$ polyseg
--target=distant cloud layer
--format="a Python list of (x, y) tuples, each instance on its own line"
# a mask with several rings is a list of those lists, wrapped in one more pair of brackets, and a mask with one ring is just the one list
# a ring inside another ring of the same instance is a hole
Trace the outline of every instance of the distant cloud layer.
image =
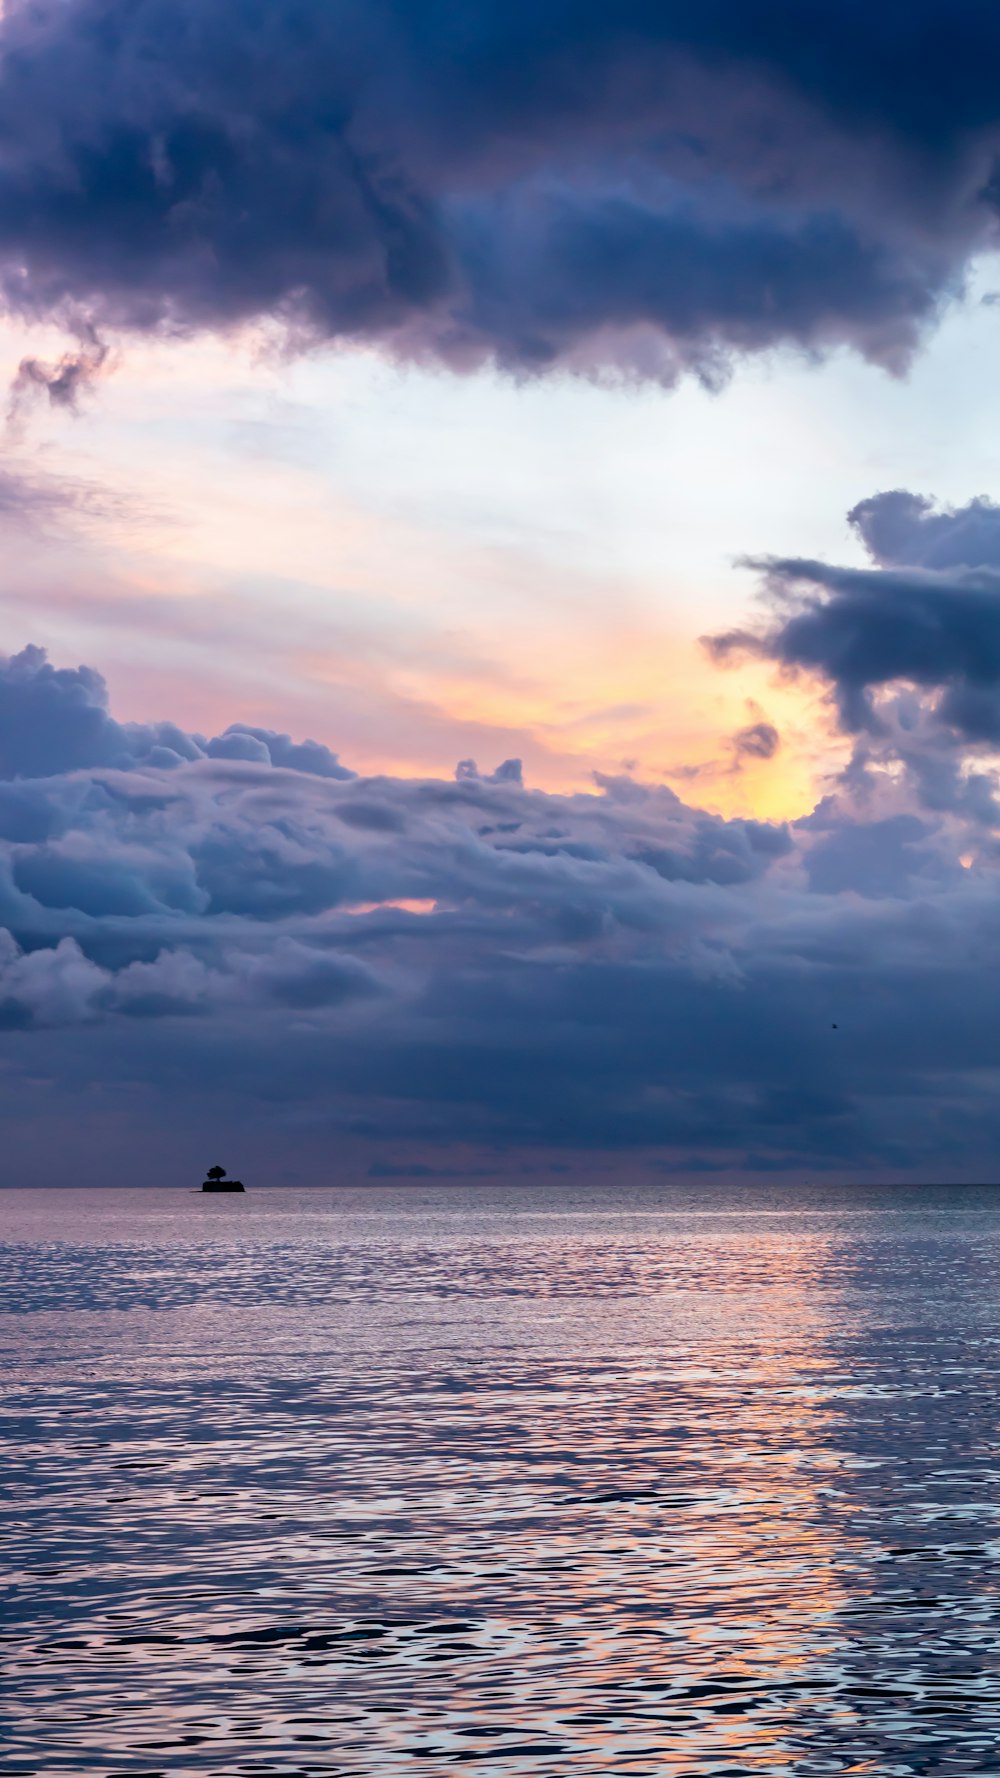
[[(988, 0), (922, 0), (874, 7), (851, 0), (807, 11), (794, 2), (591, 0), (321, 0), (250, 10), (231, 0), (10, 0), (0, 27), (0, 286), (11, 308), (130, 329), (216, 327), (274, 317), (307, 338), (367, 340), (462, 367), (490, 360), (524, 373), (562, 364), (619, 368), (668, 380), (687, 367), (716, 379), (730, 355), (790, 342), (810, 349), (844, 342), (889, 365), (902, 363), (977, 249), (995, 245), (998, 197), (1000, 16)], [(64, 401), (101, 366), (91, 350), (24, 374)]]
[[(983, 500), (952, 514), (898, 491), (862, 503), (852, 516), (876, 563), (863, 571), (776, 559), (765, 565), (763, 622), (711, 643), (723, 661), (748, 648), (828, 685), (833, 718), (856, 737), (853, 760), (814, 811), (792, 826), (720, 818), (686, 805), (668, 789), (609, 776), (589, 794), (557, 795), (525, 787), (516, 760), (485, 770), (466, 759), (452, 780), (357, 777), (325, 746), (241, 724), (208, 738), (167, 723), (118, 724), (92, 668), (58, 669), (30, 648), (0, 666), (0, 1099), (13, 1148), (51, 1170), (68, 1126), (87, 1132), (73, 1165), (90, 1178), (122, 1144), (151, 1144), (144, 1177), (167, 1178), (185, 1141), (232, 1129), (259, 1156), (281, 1150), (309, 1173), (349, 1148), (353, 1166), (383, 1179), (509, 1174), (528, 1156), (547, 1168), (582, 1156), (680, 1170), (981, 1174), (1000, 1141), (995, 1075), (1000, 1054), (997, 790), (990, 724), (980, 712), (997, 696), (1000, 584), (990, 560), (996, 511)], [(734, 759), (767, 760), (779, 738), (763, 719), (733, 738)], [(47, 1126), (44, 1109), (55, 1093), (62, 1117)]]

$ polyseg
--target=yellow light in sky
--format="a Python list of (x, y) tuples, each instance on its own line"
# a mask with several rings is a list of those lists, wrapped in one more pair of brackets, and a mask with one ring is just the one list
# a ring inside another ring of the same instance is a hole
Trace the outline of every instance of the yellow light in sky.
[[(683, 414), (704, 455), (720, 415), (700, 394), (626, 400), (589, 390), (520, 391), (488, 381), (400, 377), (383, 366), (338, 356), (289, 372), (236, 342), (128, 343), (80, 417), (40, 408), (31, 416), (20, 448), (26, 473), (88, 484), (94, 497), (68, 523), (69, 533), (27, 539), (4, 590), (10, 647), (40, 639), (59, 658), (85, 659), (108, 674), (116, 714), (125, 718), (170, 717), (208, 733), (242, 719), (323, 740), (360, 772), (445, 773), (470, 755), (488, 772), (504, 757), (521, 756), (527, 782), (553, 789), (589, 788), (595, 772), (669, 783), (684, 799), (724, 813), (784, 819), (811, 808), (824, 774), (843, 753), (813, 688), (777, 684), (760, 664), (720, 673), (697, 646), (697, 635), (741, 615), (748, 591), (715, 536), (687, 512), (698, 490), (678, 480), (684, 459), (675, 455), (665, 504), (651, 457), (669, 417)], [(736, 760), (731, 741), (753, 708), (779, 728), (783, 745), (772, 760)], [(0, 374), (12, 374), (25, 350), (55, 358), (63, 343), (51, 329), (32, 332), (0, 325)], [(439, 412), (460, 419), (465, 433), (454, 437)], [(532, 441), (540, 419), (549, 429), (543, 444)]]

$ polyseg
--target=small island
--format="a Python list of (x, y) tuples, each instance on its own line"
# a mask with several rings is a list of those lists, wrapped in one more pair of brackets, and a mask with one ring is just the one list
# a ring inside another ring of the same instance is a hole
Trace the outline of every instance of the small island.
[(206, 1178), (201, 1187), (202, 1192), (244, 1192), (245, 1188), (241, 1180), (228, 1179), (225, 1168), (214, 1166), (208, 1169)]

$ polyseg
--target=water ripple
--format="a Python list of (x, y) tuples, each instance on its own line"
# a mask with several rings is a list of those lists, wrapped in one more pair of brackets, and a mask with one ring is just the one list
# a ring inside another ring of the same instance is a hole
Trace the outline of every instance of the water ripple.
[(5, 1346), (2, 1628), (5, 1770), (13, 1774), (435, 1774), (643, 1774), (660, 1778), (996, 1773), (1000, 1720), (1000, 1344), (997, 1321), (1000, 1197), (990, 1193), (782, 1195), (747, 1216), (748, 1194), (696, 1201), (562, 1191), (556, 1215), (542, 1198), (455, 1190), (433, 1194), (272, 1193), (207, 1207), (181, 1193), (6, 1194), (2, 1332)]

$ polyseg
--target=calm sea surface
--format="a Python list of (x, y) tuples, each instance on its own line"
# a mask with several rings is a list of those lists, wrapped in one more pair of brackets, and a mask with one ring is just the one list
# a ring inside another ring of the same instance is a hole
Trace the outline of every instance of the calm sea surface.
[(1000, 1773), (1000, 1190), (584, 1190), (549, 1188), (254, 1192), (239, 1200), (154, 1191), (0, 1193), (4, 1370), (3, 1771), (24, 1774), (493, 1774), (762, 1775)]

